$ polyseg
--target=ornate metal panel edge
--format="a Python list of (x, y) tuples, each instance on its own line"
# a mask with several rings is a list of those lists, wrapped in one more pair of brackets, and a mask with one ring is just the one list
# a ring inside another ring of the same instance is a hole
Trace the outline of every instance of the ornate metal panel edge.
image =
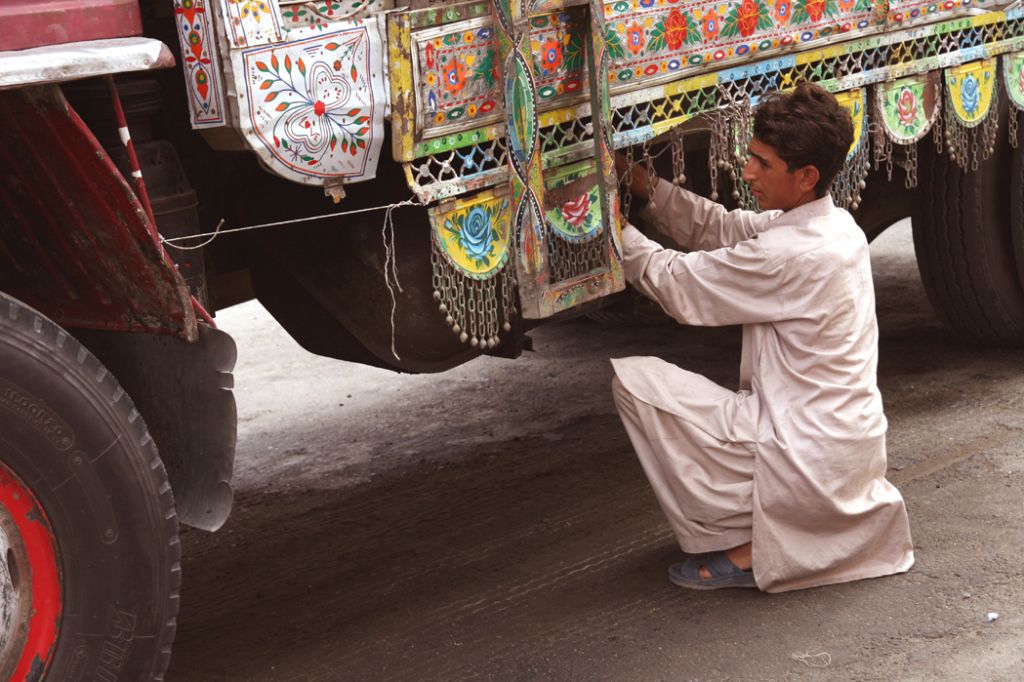
[(173, 0), (179, 41), (181, 48), (183, 74), (185, 79), (192, 127), (196, 129), (221, 127), (226, 124), (224, 86), (221, 73), (222, 66), (219, 57), (213, 23), (214, 19), (210, 12), (207, 0)]

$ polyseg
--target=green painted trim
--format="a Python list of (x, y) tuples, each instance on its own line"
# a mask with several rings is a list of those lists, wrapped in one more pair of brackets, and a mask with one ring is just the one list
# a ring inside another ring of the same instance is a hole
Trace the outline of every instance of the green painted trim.
[(411, 29), (422, 29), (445, 25), (470, 19), (490, 16), (490, 5), (486, 2), (482, 2), (464, 5), (454, 5), (447, 7), (429, 8), (409, 13)]

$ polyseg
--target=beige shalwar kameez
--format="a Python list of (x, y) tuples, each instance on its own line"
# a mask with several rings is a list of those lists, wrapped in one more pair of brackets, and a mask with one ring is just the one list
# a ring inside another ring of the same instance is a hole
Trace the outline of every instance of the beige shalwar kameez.
[(851, 216), (826, 196), (785, 212), (727, 211), (719, 205), (660, 180), (653, 198), (658, 213), (646, 212), (657, 227), (691, 253), (666, 249), (628, 225), (623, 234), (626, 279), (682, 324), (712, 326), (743, 324), (743, 344), (738, 393), (654, 357), (615, 358), (614, 397), (633, 445), (682, 549), (689, 553), (718, 551), (752, 541), (754, 578), (762, 591), (777, 592), (905, 572), (914, 561), (906, 509), (899, 491), (886, 480), (885, 419), (876, 383), (877, 325), (867, 240)]

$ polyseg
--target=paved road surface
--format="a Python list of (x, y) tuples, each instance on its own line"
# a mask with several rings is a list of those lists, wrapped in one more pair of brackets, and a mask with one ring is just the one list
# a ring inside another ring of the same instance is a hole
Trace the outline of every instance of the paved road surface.
[(515, 362), (486, 358), (438, 376), (404, 376), (315, 357), (300, 350), (254, 302), (222, 312), (218, 320), (238, 341), (240, 357), (236, 378), (240, 418), (235, 513), (218, 534), (185, 531), (183, 604), (169, 680), (322, 681), (349, 680), (1019, 680), (1024, 679), (1024, 352), (968, 348), (951, 341), (933, 318), (919, 283), (905, 224), (884, 234), (873, 247), (882, 335), (880, 381), (890, 422), (890, 475), (907, 498), (919, 563), (908, 575), (779, 595), (739, 591), (689, 594), (668, 584), (664, 569), (680, 555), (618, 422), (609, 393), (610, 356), (657, 354), (728, 386), (736, 383), (739, 347), (737, 329), (609, 329), (581, 319), (535, 331), (536, 352)]

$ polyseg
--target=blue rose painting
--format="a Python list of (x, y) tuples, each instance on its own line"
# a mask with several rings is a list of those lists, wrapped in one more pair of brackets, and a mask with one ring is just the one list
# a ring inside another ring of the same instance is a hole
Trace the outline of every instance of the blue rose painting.
[(961, 102), (965, 112), (969, 115), (973, 117), (978, 108), (980, 101), (980, 85), (978, 79), (973, 75), (969, 74), (963, 78), (961, 93)]
[(481, 268), (492, 266), (491, 260), (494, 255), (494, 242), (497, 237), (493, 224), (494, 214), (488, 208), (477, 206), (472, 208), (466, 213), (460, 213), (445, 221), (445, 229), (450, 233), (450, 238), (466, 256)]

